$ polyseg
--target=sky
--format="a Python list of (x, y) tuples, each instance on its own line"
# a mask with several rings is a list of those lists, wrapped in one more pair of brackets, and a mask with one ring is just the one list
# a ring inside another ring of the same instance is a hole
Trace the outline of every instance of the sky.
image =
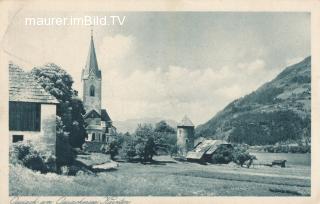
[(24, 17), (64, 17), (89, 15), (94, 16), (104, 16), (117, 15), (121, 17), (125, 16), (124, 25), (103, 26), (93, 25), (93, 34), (99, 67), (102, 72), (102, 106), (107, 109), (113, 121), (122, 121), (128, 119), (151, 118), (157, 117), (179, 121), (185, 114), (197, 125), (206, 122), (233, 100), (250, 93), (266, 82), (271, 80), (287, 66), (296, 63), (310, 55), (310, 14), (287, 12), (278, 13), (246, 12), (120, 12), (113, 13), (103, 12), (83, 13), (79, 12), (47, 12), (22, 10), (11, 16), (11, 22), (2, 42), (3, 48), (13, 62), (21, 66), (26, 70), (51, 62), (60, 66), (73, 76), (74, 87), (82, 97), (81, 71), (84, 67), (88, 53), (90, 36), (90, 26), (25, 26)]

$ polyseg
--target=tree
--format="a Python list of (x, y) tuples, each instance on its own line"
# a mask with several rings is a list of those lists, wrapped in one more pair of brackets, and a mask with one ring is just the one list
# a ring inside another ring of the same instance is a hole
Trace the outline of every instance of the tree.
[(174, 151), (176, 143), (176, 139), (175, 130), (163, 121), (156, 124), (155, 128), (150, 124), (139, 124), (135, 131), (133, 135), (131, 135), (128, 133), (119, 135), (118, 144), (119, 148), (121, 146), (119, 153), (121, 157), (131, 160), (134, 156), (139, 156), (140, 161), (143, 163), (150, 162), (153, 160), (153, 156), (159, 154), (160, 151), (168, 153)]
[(57, 133), (56, 144), (56, 151), (57, 163), (58, 167), (60, 166), (73, 164), (72, 163), (75, 157), (74, 153), (72, 150), (72, 148), (69, 142), (69, 136), (67, 132), (63, 129), (65, 128), (59, 116), (57, 116), (56, 122), (57, 126), (56, 128), (57, 130), (56, 135)]
[(74, 147), (82, 147), (86, 135), (83, 115), (86, 114), (81, 100), (77, 98), (77, 91), (72, 89), (73, 79), (67, 72), (57, 65), (52, 63), (50, 63), (43, 66), (33, 68), (31, 72), (35, 77), (44, 89), (54, 96), (60, 102), (57, 106), (57, 114), (61, 119), (64, 129), (69, 136), (69, 143)]
[(71, 112), (72, 124), (69, 130), (70, 130), (70, 144), (74, 147), (79, 147), (81, 148), (83, 143), (85, 142), (86, 131), (85, 126), (85, 122), (83, 116), (85, 114), (85, 110), (82, 101), (78, 97), (74, 96), (73, 96), (71, 100)]
[(234, 162), (242, 167), (245, 163), (246, 162), (250, 160), (250, 166), (253, 160), (257, 158), (255, 156), (250, 154), (247, 150), (248, 149), (239, 145), (234, 147), (232, 157)]
[(166, 123), (167, 122), (163, 120), (159, 122), (155, 125), (155, 127), (154, 131), (157, 132), (173, 133), (175, 134), (176, 133), (175, 129), (170, 126)]
[(122, 135), (121, 134), (119, 135), (121, 147), (119, 151), (119, 154), (121, 158), (128, 159), (129, 161), (133, 159), (136, 155), (135, 142), (134, 138), (128, 133)]
[(157, 145), (154, 140), (154, 131), (151, 125), (149, 124), (145, 124), (143, 125), (139, 124), (135, 132), (136, 143), (135, 147), (137, 155), (140, 157), (141, 162), (143, 162), (143, 163), (152, 161), (152, 157), (156, 154), (157, 146)]
[(176, 130), (170, 126), (164, 121), (161, 121), (155, 125), (155, 129), (154, 130), (155, 134), (155, 138), (156, 142), (158, 145), (158, 150), (161, 150), (167, 153), (170, 153), (171, 155), (176, 153), (177, 149), (176, 144), (177, 141)]

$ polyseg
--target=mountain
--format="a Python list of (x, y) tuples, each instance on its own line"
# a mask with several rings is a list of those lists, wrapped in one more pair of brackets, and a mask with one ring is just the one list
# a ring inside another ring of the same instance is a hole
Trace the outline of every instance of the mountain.
[(139, 123), (140, 124), (150, 124), (154, 125), (159, 122), (163, 120), (170, 126), (174, 128), (176, 128), (177, 124), (177, 122), (173, 120), (160, 118), (155, 117), (157, 118), (146, 118), (134, 119), (130, 119), (123, 121), (114, 121), (113, 124), (117, 129), (118, 132), (127, 133), (125, 132), (133, 133), (136, 129)]
[(255, 91), (250, 94), (243, 97), (232, 102), (210, 120), (196, 128), (196, 135), (209, 138), (222, 139), (237, 143), (245, 143), (251, 145), (255, 145), (274, 144), (278, 142), (293, 141), (299, 141), (310, 142), (311, 116), (311, 57), (307, 57), (302, 61), (286, 68), (273, 80), (263, 85)]

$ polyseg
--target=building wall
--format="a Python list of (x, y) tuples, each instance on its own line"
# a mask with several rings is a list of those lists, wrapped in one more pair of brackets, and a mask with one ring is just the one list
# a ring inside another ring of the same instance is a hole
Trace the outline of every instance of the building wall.
[(101, 118), (100, 117), (98, 118), (86, 118), (85, 121), (88, 125), (96, 125), (100, 126), (101, 124)]
[(11, 144), (12, 142), (13, 135), (23, 135), (23, 140), (32, 142), (32, 144), (34, 144), (37, 149), (41, 150), (55, 154), (56, 150), (56, 105), (54, 104), (41, 104), (41, 121), (40, 125), (41, 127), (40, 131), (9, 131), (10, 139)]
[(177, 139), (178, 153), (183, 156), (186, 156), (187, 152), (191, 150), (193, 148), (194, 140), (194, 127), (178, 127), (177, 132)]
[[(100, 115), (101, 113), (101, 80), (99, 79), (89, 79), (91, 78), (83, 80), (83, 101), (84, 107), (86, 111), (91, 111), (89, 110), (95, 109)], [(92, 84), (95, 88), (95, 96), (90, 96), (90, 88)]]
[[(93, 141), (99, 142), (102, 141), (102, 134), (103, 134), (101, 130), (87, 130), (87, 133), (88, 137), (84, 140), (87, 141)], [(93, 133), (95, 136), (94, 140), (93, 139)]]

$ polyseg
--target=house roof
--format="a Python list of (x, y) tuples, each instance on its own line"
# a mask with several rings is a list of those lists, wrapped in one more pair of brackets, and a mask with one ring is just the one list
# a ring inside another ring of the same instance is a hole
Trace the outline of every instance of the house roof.
[(10, 62), (9, 67), (9, 101), (22, 102), (32, 102), (39, 103), (56, 104), (60, 102), (53, 96), (44, 89), (30, 73), (27, 73), (23, 71), (20, 67)]
[(225, 141), (221, 140), (203, 140), (203, 141), (197, 144), (191, 152), (190, 150), (187, 154), (187, 159), (201, 159), (204, 154), (206, 154), (210, 155), (214, 153), (220, 145), (225, 144), (230, 144)]
[(177, 126), (180, 127), (194, 127), (194, 125), (191, 121), (187, 116), (184, 116), (184, 117), (181, 121)]
[(110, 122), (111, 122), (111, 119), (106, 110), (107, 109), (101, 109), (101, 114), (100, 114), (95, 110), (93, 109), (91, 110), (84, 115), (84, 118), (99, 118), (100, 116), (101, 120), (101, 121)]
[(99, 69), (96, 55), (94, 43), (92, 34), (91, 36), (90, 44), (89, 49), (89, 51), (86, 64), (85, 69), (83, 69), (82, 74), (82, 79), (86, 79), (91, 75), (93, 75), (98, 78), (101, 79), (101, 72)]
[(101, 120), (104, 121), (108, 122), (112, 120), (111, 119), (106, 110), (107, 109), (101, 109)]
[(95, 110), (93, 109), (91, 110), (84, 115), (84, 118), (99, 118), (100, 116), (100, 114)]

